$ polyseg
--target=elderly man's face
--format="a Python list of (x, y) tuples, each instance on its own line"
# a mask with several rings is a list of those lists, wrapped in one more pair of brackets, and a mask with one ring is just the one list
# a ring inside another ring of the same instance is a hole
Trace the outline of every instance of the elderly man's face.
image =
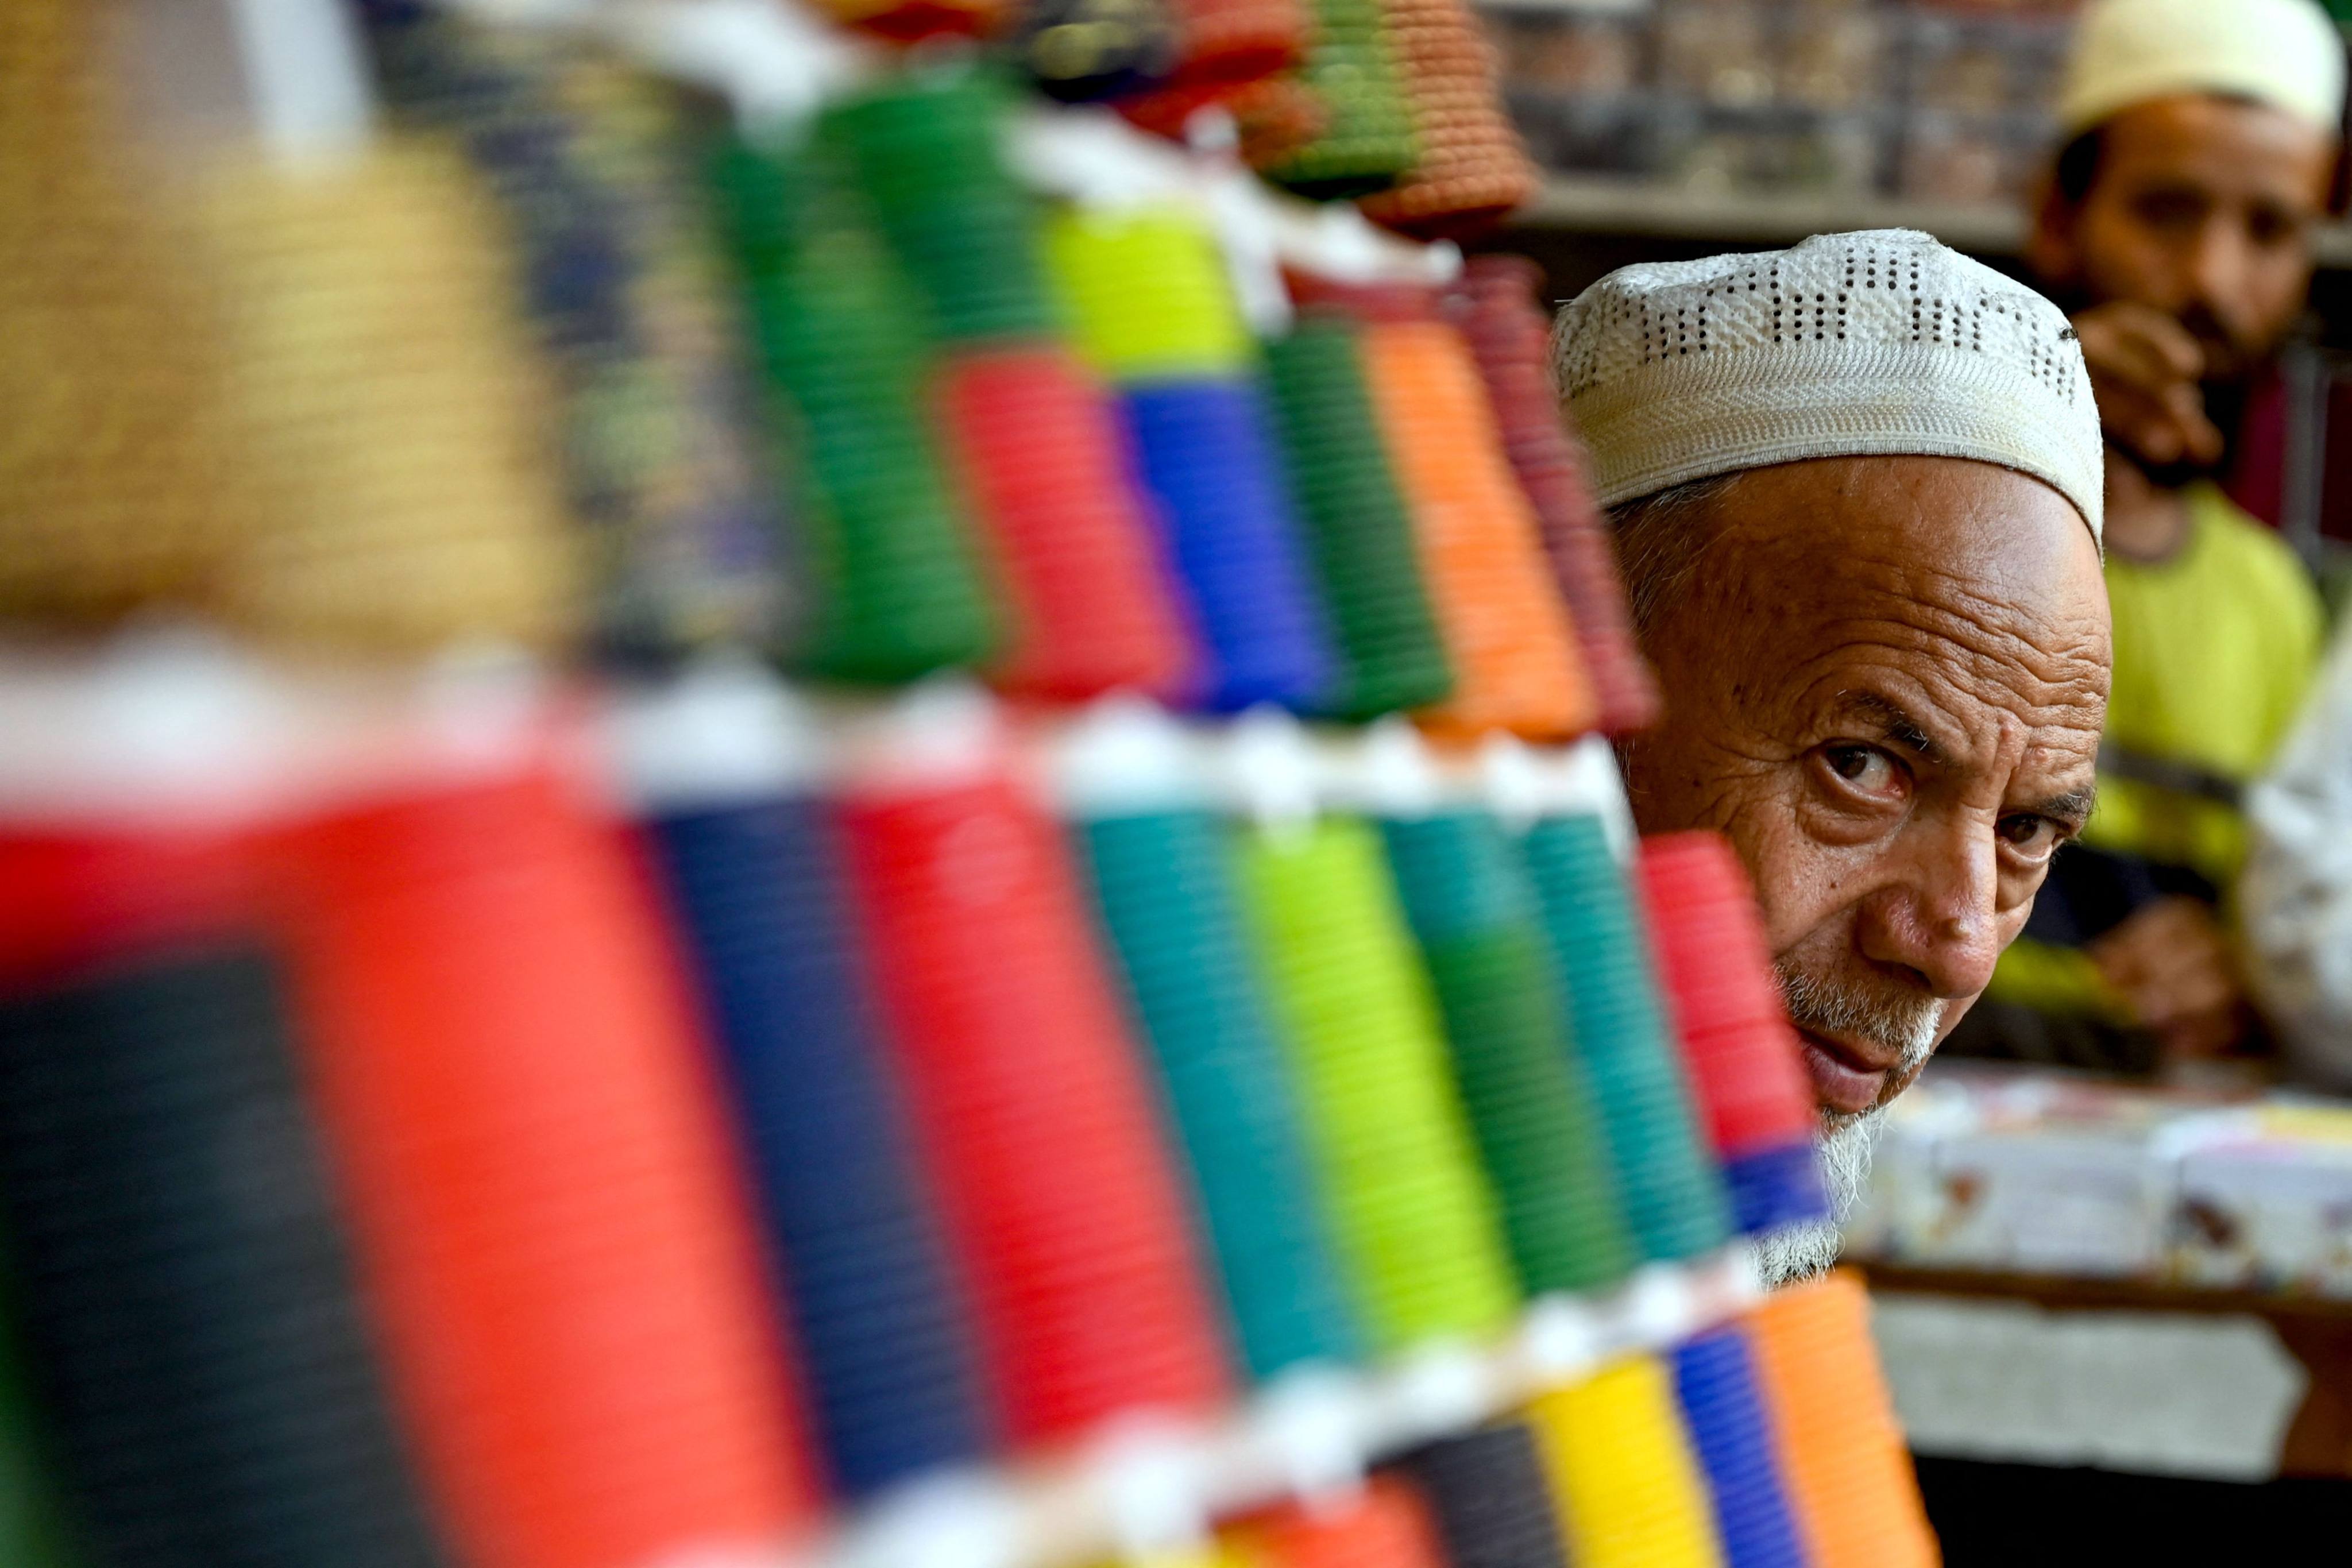
[(2023, 475), (1970, 460), (1908, 457), (1820, 459), (1749, 471), (1676, 523), (1705, 539), (1685, 582), (1651, 614), (1643, 637), (1666, 695), (1665, 721), (1626, 758), (1634, 810), (1645, 832), (1706, 826), (1728, 835), (1757, 883), (1770, 943), (1827, 1126), (1851, 1125), (1899, 1093), (1990, 978), (1997, 956), (2021, 929), (2053, 852), (2087, 817), (2108, 687), (2110, 631), (2097, 552), (2082, 519), (2056, 491)]

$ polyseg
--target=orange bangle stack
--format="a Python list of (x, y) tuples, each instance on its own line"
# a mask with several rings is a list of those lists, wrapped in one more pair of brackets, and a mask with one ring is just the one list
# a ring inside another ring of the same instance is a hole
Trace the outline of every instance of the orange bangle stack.
[(1466, 735), (1499, 728), (1540, 740), (1569, 737), (1591, 728), (1598, 715), (1592, 688), (1542, 554), (1535, 521), (1514, 477), (1503, 461), (1484, 388), (1461, 335), (1441, 321), (1384, 320), (1367, 325), (1362, 346), (1374, 405), (1413, 517), (1422, 567), (1457, 679), (1453, 697), (1422, 715), (1433, 731)]
[(1759, 1370), (1773, 1418), (1789, 1485), (1814, 1568), (1936, 1568), (1941, 1557), (1920, 1502), (1914, 1474), (1882, 1380), (1869, 1331), (1867, 1293), (1857, 1277), (1843, 1269), (1813, 1283), (1784, 1289), (1766, 1298), (1749, 1320)]
[(288, 921), (308, 1060), (398, 1400), (459, 1556), (502, 1568), (631, 1568), (712, 1548), (773, 1546), (814, 1522), (814, 1491), (747, 1214), (703, 1057), (649, 900), (614, 831), (551, 775), (526, 775), (359, 809), (293, 830), (288, 841), (299, 888)]
[(1556, 582), (1570, 610), (1600, 705), (1599, 728), (1613, 736), (1644, 729), (1654, 721), (1659, 703), (1654, 677), (1634, 643), (1622, 582), (1606, 522), (1586, 482), (1580, 447), (1553, 389), (1548, 365), (1549, 321), (1539, 300), (1541, 269), (1523, 257), (1491, 255), (1470, 258), (1446, 300), (1448, 316), (1460, 327), (1478, 363), (1508, 459), (1536, 513)]
[(1313, 1505), (1297, 1503), (1253, 1521), (1234, 1533), (1263, 1568), (1443, 1568), (1448, 1561), (1424, 1502), (1410, 1484), (1394, 1476), (1375, 1477), (1357, 1496)]
[(1419, 157), (1393, 187), (1363, 198), (1360, 205), (1372, 219), (1402, 231), (1429, 237), (1462, 237), (1485, 230), (1531, 197), (1539, 181), (1537, 171), (1500, 101), (1493, 49), (1465, 0), (1383, 0), (1391, 47), (1419, 140)]

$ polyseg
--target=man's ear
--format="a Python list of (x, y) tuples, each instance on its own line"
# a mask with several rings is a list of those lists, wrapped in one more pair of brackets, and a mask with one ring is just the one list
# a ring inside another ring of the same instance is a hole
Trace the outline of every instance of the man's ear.
[(2067, 287), (2076, 279), (2081, 263), (2074, 236), (2082, 209), (2060, 190), (2054, 168), (2045, 168), (2036, 184), (2030, 205), (2031, 225), (2026, 246), (2026, 261), (2044, 289)]

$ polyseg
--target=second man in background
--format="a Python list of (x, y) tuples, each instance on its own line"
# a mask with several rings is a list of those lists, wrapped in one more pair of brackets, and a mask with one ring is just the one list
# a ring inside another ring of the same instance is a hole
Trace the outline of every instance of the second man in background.
[(2114, 616), (2114, 691), (2100, 760), (2101, 802), (2079, 847), (2060, 858), (2025, 931), (1953, 1045), (1957, 1050), (2128, 1070), (2243, 1048), (2259, 1037), (2234, 960), (2228, 893), (2246, 854), (2239, 792), (2270, 760), (2304, 697), (2322, 635), (2321, 604), (2306, 573), (2282, 538), (2224, 491), (2275, 511), (2281, 454), (2270, 364), (2303, 311), (2338, 155), (2346, 69), (2337, 29), (2312, 0), (2097, 0), (2084, 15), (2059, 109), (2067, 134), (2036, 213), (2030, 258), (2045, 288), (2074, 316), (2106, 436), (2107, 582)]

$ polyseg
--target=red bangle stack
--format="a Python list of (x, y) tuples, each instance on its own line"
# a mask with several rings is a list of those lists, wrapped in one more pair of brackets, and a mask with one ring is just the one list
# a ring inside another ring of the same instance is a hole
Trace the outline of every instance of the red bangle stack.
[(1686, 832), (1643, 839), (1640, 866), (1663, 979), (1711, 1141), (1727, 1158), (1808, 1135), (1812, 1124), (1812, 1109), (1793, 1033), (1786, 1020), (1748, 881), (1729, 844), (1712, 832)]
[[(1306, 96), (1303, 89), (1282, 76), (1303, 54), (1309, 34), (1309, 16), (1302, 0), (1173, 0), (1170, 7), (1178, 35), (1177, 64), (1165, 82), (1118, 100), (1114, 106), (1133, 123), (1159, 134), (1182, 140), (1192, 116), (1203, 109), (1221, 105), (1244, 121), (1276, 100), (1296, 106)], [(1285, 140), (1307, 141), (1320, 127), (1318, 112)], [(1281, 89), (1269, 100), (1266, 89)]]
[(1226, 1360), (1188, 1230), (1189, 1216), (1150, 1093), (1095, 943), (1057, 826), (1008, 781), (992, 779), (914, 792), (866, 794), (845, 802), (843, 818), (867, 945), (947, 1232), (971, 1289), (973, 1321), (1005, 1433), (1016, 1445), (1075, 1440), (1109, 1416), (1143, 1408), (1202, 1413), (1231, 1395)]
[(1180, 35), (1180, 60), (1171, 83), (1178, 85), (1246, 83), (1278, 72), (1296, 62), (1306, 46), (1310, 21), (1301, 0), (1175, 0), (1171, 6)]
[(625, 1568), (709, 1547), (771, 1545), (814, 1521), (814, 1489), (743, 1201), (700, 1052), (654, 914), (613, 827), (544, 773), (359, 809), (293, 830), (287, 844), (299, 883), (288, 926), (308, 1058), (390, 1365), (426, 1476), (464, 1557), (509, 1568)]
[(946, 427), (979, 516), (994, 542), (999, 572), (1017, 622), (1010, 653), (993, 673), (997, 685), (1020, 695), (1077, 701), (1122, 687), (1173, 696), (1194, 671), (1195, 657), (1175, 595), (1173, 568), (1160, 559), (1108, 402), (1099, 384), (1058, 344), (957, 349), (940, 370), (939, 395)]
[(11, 831), (0, 835), (0, 886), (9, 892), (0, 902), (0, 990), (43, 982), (124, 951), (182, 946), (248, 932), (261, 917), (258, 869), (250, 836), (231, 829), (127, 827), (121, 831)]

